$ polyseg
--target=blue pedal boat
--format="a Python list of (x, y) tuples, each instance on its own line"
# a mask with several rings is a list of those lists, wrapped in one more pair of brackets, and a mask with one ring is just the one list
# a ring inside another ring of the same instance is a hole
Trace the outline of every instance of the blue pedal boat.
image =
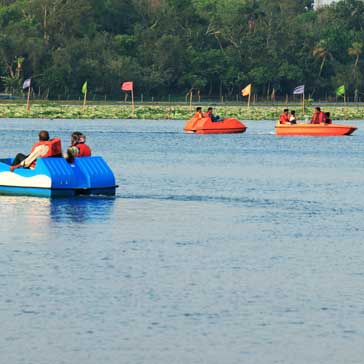
[(48, 197), (69, 197), (81, 195), (115, 195), (116, 187), (114, 174), (102, 157), (96, 156), (75, 158), (72, 164), (68, 163), (64, 158), (60, 157), (37, 158), (35, 169), (18, 168), (14, 172), (10, 172), (11, 158), (0, 159), (0, 194), (4, 195), (22, 195)]

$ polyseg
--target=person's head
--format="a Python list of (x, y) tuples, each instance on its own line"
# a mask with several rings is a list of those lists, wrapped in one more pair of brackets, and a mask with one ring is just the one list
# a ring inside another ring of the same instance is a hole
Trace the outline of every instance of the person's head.
[(210, 106), (207, 111), (210, 112), (214, 111), (213, 110), (212, 106), (211, 108)]
[(86, 139), (86, 138), (81, 132), (75, 131), (77, 132), (73, 132), (71, 136), (71, 145), (76, 145), (80, 143), (85, 143)]
[(321, 111), (320, 107), (316, 107), (315, 109), (317, 112), (321, 112)]
[(41, 130), (38, 135), (39, 137), (39, 141), (48, 141), (49, 139), (49, 135), (48, 131), (44, 130)]
[(330, 112), (325, 112), (326, 117), (329, 118), (330, 118)]
[(282, 111), (286, 114), (288, 114), (289, 110), (290, 109), (285, 109)]
[(291, 115), (295, 115), (295, 110), (292, 110), (291, 113)]
[(202, 112), (202, 108), (200, 107), (196, 107), (196, 112), (200, 112), (198, 113)]

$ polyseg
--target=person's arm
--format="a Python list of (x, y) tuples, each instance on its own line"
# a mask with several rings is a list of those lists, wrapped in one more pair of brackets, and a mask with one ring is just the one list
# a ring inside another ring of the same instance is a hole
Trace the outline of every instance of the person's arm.
[(46, 154), (48, 151), (48, 146), (46, 145), (41, 145), (37, 147), (36, 147), (32, 153), (24, 160), (18, 164), (10, 167), (10, 170), (13, 171), (18, 168), (23, 167), (28, 168), (37, 158), (42, 156)]

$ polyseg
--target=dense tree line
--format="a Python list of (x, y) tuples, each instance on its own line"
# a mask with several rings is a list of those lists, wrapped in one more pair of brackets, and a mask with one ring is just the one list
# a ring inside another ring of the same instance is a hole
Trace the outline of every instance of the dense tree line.
[(79, 98), (82, 83), (88, 79), (89, 89), (94, 95), (120, 98), (120, 82), (134, 80), (137, 94), (152, 95), (183, 95), (191, 89), (198, 90), (202, 95), (219, 96), (234, 98), (245, 84), (252, 82), (256, 93), (269, 96), (274, 89), (277, 94), (284, 95), (300, 84), (305, 84), (307, 91), (316, 96), (335, 93), (336, 86), (344, 84), (350, 94), (360, 95), (364, 90), (363, 57), (364, 51), (364, 3), (359, 0), (343, 0), (331, 6), (314, 11), (312, 0), (55, 0), (0, 0), (0, 92), (20, 93), (23, 80), (31, 76), (33, 89), (40, 97), (58, 98)]

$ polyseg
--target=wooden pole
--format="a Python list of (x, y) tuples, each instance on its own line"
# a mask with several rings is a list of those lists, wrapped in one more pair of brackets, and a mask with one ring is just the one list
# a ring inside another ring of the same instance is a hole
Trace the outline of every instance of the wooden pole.
[(302, 97), (302, 102), (303, 116), (305, 113), (305, 97), (303, 92)]
[(83, 111), (85, 111), (87, 96), (87, 89), (84, 95), (83, 106)]
[(133, 89), (131, 90), (132, 102), (132, 112), (134, 115), (135, 109), (134, 96)]
[(29, 114), (30, 110), (30, 90), (31, 88), (29, 84), (27, 96), (27, 101), (26, 110)]
[(248, 111), (250, 108), (251, 94), (252, 93), (249, 93), (248, 100)]
[(192, 112), (192, 102), (193, 96), (193, 92), (191, 89), (190, 94), (190, 104), (189, 102), (190, 106), (190, 112)]

